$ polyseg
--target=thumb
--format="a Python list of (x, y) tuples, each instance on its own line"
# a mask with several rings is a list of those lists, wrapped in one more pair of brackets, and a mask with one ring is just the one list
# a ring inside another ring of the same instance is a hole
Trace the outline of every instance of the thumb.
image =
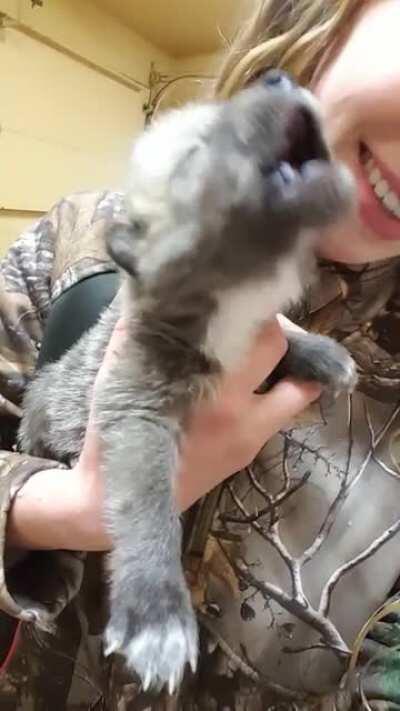
[(106, 349), (104, 357), (95, 380), (92, 394), (87, 431), (87, 435), (85, 439), (85, 445), (88, 439), (94, 438), (93, 413), (94, 400), (93, 395), (97, 389), (103, 382), (111, 368), (118, 358), (122, 351), (123, 345), (127, 332), (127, 320), (121, 317), (116, 323), (109, 342)]
[(266, 439), (272, 436), (287, 425), (313, 402), (319, 398), (321, 394), (321, 386), (315, 382), (302, 382), (289, 379), (285, 379), (280, 381), (267, 393), (263, 395), (254, 395), (255, 401), (252, 411), (253, 425), (260, 433), (260, 436)]
[(115, 325), (109, 342), (107, 346), (103, 360), (95, 380), (94, 388), (97, 388), (118, 358), (122, 351), (123, 345), (128, 331), (127, 326), (127, 319), (120, 317)]

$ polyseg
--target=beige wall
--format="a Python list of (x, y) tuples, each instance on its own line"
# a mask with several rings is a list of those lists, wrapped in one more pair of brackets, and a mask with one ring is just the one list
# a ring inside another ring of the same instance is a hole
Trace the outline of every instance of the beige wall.
[[(179, 81), (166, 90), (162, 102), (162, 109), (179, 106), (192, 99), (211, 95), (212, 87), (212, 81), (208, 80), (200, 81), (188, 78)], [(208, 77), (215, 77), (222, 60), (222, 53), (214, 53), (196, 55), (182, 59), (175, 59), (172, 66), (172, 74), (178, 76), (196, 74)]]
[[(0, 253), (20, 233), (21, 229), (32, 222), (32, 217), (21, 217), (19, 210), (46, 210), (60, 197), (72, 191), (123, 186), (130, 146), (134, 135), (143, 127), (142, 105), (147, 98), (147, 90), (134, 91), (38, 40), (11, 28), (0, 29)], [(171, 71), (171, 61), (168, 56), (101, 11), (88, 0), (52, 0), (39, 9), (30, 9), (30, 0), (0, 0), (0, 12), (5, 12), (44, 36), (83, 56), (88, 60), (122, 76), (136, 79), (146, 85), (151, 61), (155, 61), (166, 71)], [(2, 215), (1, 208), (13, 211)]]
[(214, 53), (196, 55), (182, 59), (174, 60), (174, 70), (178, 73), (201, 73), (215, 75), (218, 70), (223, 54), (220, 52), (216, 52)]
[(0, 216), (0, 258), (3, 256), (7, 249), (11, 244), (26, 228), (34, 223), (39, 218), (34, 216), (21, 216), (17, 214), (10, 216), (11, 215)]
[[(144, 118), (142, 107), (148, 96), (146, 88), (150, 66), (153, 60), (158, 70), (172, 76), (188, 73), (215, 74), (220, 60), (219, 54), (198, 55), (180, 60), (173, 59), (107, 14), (90, 0), (51, 0), (39, 8), (31, 8), (31, 0), (0, 0), (0, 12), (4, 12), (33, 31), (34, 37), (10, 27), (0, 30), (0, 254), (36, 217), (23, 211), (46, 211), (60, 197), (74, 191), (123, 186), (130, 146), (135, 135), (143, 126)], [(180, 104), (205, 90), (192, 82), (181, 82), (167, 95), (165, 105)], [(137, 92), (91, 68), (84, 59), (129, 81), (136, 80), (143, 85)], [(68, 50), (77, 53), (83, 58), (82, 63), (68, 56)], [(48, 40), (65, 48), (63, 53), (48, 45)]]

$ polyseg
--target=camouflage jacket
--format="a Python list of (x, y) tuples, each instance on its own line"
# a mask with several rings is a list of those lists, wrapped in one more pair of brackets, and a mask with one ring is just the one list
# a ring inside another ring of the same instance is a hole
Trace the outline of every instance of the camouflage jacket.
[[(17, 454), (14, 445), (23, 391), (34, 370), (44, 325), (54, 298), (85, 276), (110, 269), (101, 238), (107, 222), (123, 214), (122, 195), (111, 193), (74, 195), (64, 200), (14, 244), (0, 266), (0, 658), (0, 710), (44, 711), (89, 709), (126, 710), (165, 710), (260, 711), (271, 707), (300, 708), (398, 707), (400, 703), (400, 616), (396, 610), (400, 562), (397, 533), (400, 529), (400, 304), (397, 260), (358, 269), (322, 264), (320, 286), (309, 294), (295, 318), (307, 328), (335, 335), (352, 351), (361, 372), (360, 388), (350, 400), (343, 399), (328, 413), (312, 407), (297, 424), (273, 438), (250, 468), (239, 473), (198, 503), (185, 517), (184, 562), (201, 628), (201, 653), (198, 674), (185, 680), (178, 697), (150, 697), (124, 670), (120, 658), (105, 660), (101, 653), (101, 634), (105, 619), (102, 556), (90, 554), (85, 560), (79, 552), (33, 552), (20, 561), (6, 545), (7, 512), (22, 485), (33, 473), (58, 464)], [(56, 632), (41, 632), (41, 628), (56, 620)]]

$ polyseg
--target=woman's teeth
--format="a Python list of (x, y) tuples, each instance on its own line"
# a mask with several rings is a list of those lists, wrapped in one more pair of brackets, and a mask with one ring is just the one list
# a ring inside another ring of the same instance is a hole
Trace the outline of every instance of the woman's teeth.
[(377, 198), (390, 214), (400, 220), (400, 197), (395, 190), (383, 177), (380, 170), (372, 157), (369, 157), (364, 164), (365, 169), (369, 183), (372, 187)]

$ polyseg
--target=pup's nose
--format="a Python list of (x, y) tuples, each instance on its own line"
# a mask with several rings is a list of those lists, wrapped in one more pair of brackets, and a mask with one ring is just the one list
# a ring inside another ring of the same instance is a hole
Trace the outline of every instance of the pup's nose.
[(272, 69), (265, 72), (262, 78), (263, 81), (267, 86), (283, 90), (290, 90), (295, 87), (295, 83), (288, 74), (280, 70), (276, 69)]

